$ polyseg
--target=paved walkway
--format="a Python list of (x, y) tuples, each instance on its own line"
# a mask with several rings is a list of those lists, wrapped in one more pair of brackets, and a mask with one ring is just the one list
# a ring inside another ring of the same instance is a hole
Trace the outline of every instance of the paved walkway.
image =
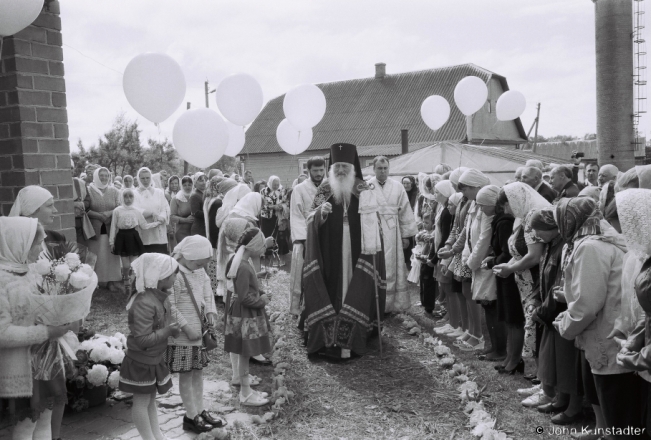
[[(63, 418), (62, 437), (68, 440), (123, 440), (138, 439), (139, 435), (131, 419), (131, 400), (116, 401), (108, 398), (106, 404), (79, 413), (67, 414)], [(178, 377), (174, 376), (174, 387), (166, 394), (158, 397), (159, 412), (159, 421), (162, 431), (169, 439), (190, 440), (195, 438), (196, 434), (183, 430), (182, 423), (184, 411), (178, 389)], [(228, 382), (204, 380), (204, 400), (206, 407), (221, 414), (228, 422), (227, 428), (232, 428), (235, 422), (239, 421), (244, 424), (251, 424), (251, 416), (229, 405), (232, 399), (232, 390)], [(11, 428), (0, 430), (0, 439), (11, 439)]]

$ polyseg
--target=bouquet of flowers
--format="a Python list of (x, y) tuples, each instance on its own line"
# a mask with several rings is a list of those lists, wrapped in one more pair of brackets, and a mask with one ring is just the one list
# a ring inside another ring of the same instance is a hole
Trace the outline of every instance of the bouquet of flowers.
[(72, 409), (79, 412), (89, 407), (89, 402), (84, 396), (84, 390), (106, 385), (112, 390), (117, 389), (119, 382), (119, 368), (124, 358), (127, 340), (125, 335), (119, 332), (112, 336), (96, 335), (80, 343), (76, 353), (76, 359), (72, 373), (68, 378), (67, 384), (69, 403)]
[[(31, 299), (36, 311), (38, 322), (45, 325), (58, 326), (82, 320), (89, 314), (93, 294), (98, 282), (93, 266), (97, 258), (84, 247), (73, 243), (55, 243), (48, 246), (34, 266), (34, 270), (42, 277), (38, 282), (38, 294), (32, 294)], [(68, 359), (75, 360), (75, 353), (63, 336), (55, 341), (47, 341), (31, 349), (34, 378), (38, 380), (50, 380), (63, 372), (64, 364)]]

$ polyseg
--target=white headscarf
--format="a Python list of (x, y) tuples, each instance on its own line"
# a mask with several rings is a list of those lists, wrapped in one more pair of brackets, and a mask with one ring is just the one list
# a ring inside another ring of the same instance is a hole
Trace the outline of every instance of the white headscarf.
[(239, 184), (227, 192), (222, 201), (222, 205), (218, 211), (215, 219), (215, 223), (219, 229), (225, 220), (239, 201), (243, 199), (246, 195), (252, 193), (247, 184)]
[(0, 268), (11, 272), (20, 273), (27, 273), (29, 269), (28, 255), (36, 236), (38, 225), (38, 220), (34, 218), (16, 217), (0, 217)]
[(102, 184), (100, 180), (99, 175), (100, 171), (105, 170), (110, 175), (110, 171), (104, 167), (100, 167), (95, 170), (93, 174), (93, 182), (89, 185), (91, 189), (98, 193), (101, 197), (103, 194), (102, 190), (108, 188), (110, 181), (110, 177), (106, 184)]
[(252, 192), (245, 195), (235, 206), (231, 211), (231, 213), (237, 214), (245, 218), (249, 219), (253, 221), (257, 221), (261, 210), (263, 201), (261, 193), (254, 193)]
[[(136, 196), (134, 188), (126, 188), (121, 191), (120, 192), (119, 197), (120, 205), (125, 209), (136, 209), (134, 205), (135, 203), (135, 198)], [(133, 195), (134, 199), (131, 205), (127, 206), (124, 201), (124, 195), (128, 192), (129, 192)]]
[(500, 189), (497, 185), (488, 185), (481, 188), (478, 192), (476, 196), (476, 203), (481, 205), (492, 206), (496, 205)]
[(647, 189), (647, 190), (651, 189), (651, 165), (644, 165), (640, 166), (636, 166), (635, 169), (636, 170), (639, 182), (639, 188)]
[[(143, 167), (138, 170), (138, 172), (136, 176), (138, 179), (138, 184), (139, 182), (138, 189), (139, 191), (143, 191), (149, 189), (153, 190), (155, 187), (153, 184), (153, 175), (150, 169), (146, 167)], [(145, 187), (140, 178), (140, 174), (145, 171), (149, 172), (152, 177), (148, 186), (146, 187)]]
[(470, 168), (464, 167), (459, 167), (451, 172), (449, 179), (453, 184), (458, 185), (459, 181), (459, 179), (463, 173), (467, 171)]
[(622, 277), (622, 289), (621, 310), (616, 327), (625, 330), (632, 330), (640, 317), (642, 310), (634, 290), (634, 284), (644, 262), (651, 254), (651, 191), (644, 189), (628, 189), (615, 194), (618, 215), (623, 235), (626, 241), (628, 251), (624, 258)]
[(449, 199), (454, 193), (456, 193), (452, 184), (449, 180), (442, 180), (435, 185), (435, 188), (440, 194)]
[(523, 220), (528, 213), (535, 209), (543, 209), (552, 205), (545, 199), (534, 189), (530, 186), (521, 182), (514, 182), (504, 186), (504, 189), (511, 209), (515, 218)]
[(193, 187), (201, 176), (206, 177), (205, 173), (201, 172), (197, 172), (192, 177), (193, 185)]
[(468, 186), (477, 188), (477, 187), (481, 188), (490, 184), (490, 179), (480, 171), (476, 169), (472, 168), (464, 172), (459, 178), (458, 183)]
[[(281, 184), (280, 179), (278, 176), (273, 175), (271, 176), (270, 176), (267, 183), (267, 187), (268, 187), (270, 191), (277, 191), (282, 189), (283, 188)], [(272, 183), (277, 180), (279, 184), (279, 187), (275, 190), (273, 190), (273, 188)]]
[(24, 216), (28, 216), (34, 214), (42, 206), (51, 199), (53, 198), (53, 195), (46, 189), (36, 185), (30, 185), (32, 186), (27, 186), (20, 190), (14, 203), (9, 213), (9, 217)]
[(208, 239), (199, 235), (193, 235), (185, 238), (173, 248), (172, 256), (177, 260), (179, 260), (181, 256), (187, 260), (199, 260), (211, 257), (213, 253), (212, 245)]
[[(434, 189), (437, 182), (432, 181), (432, 176), (419, 172), (418, 176), (419, 188), (419, 192), (425, 199), (430, 200), (434, 200)], [(429, 179), (431, 183), (431, 189), (426, 188), (426, 181)]]
[(463, 197), (463, 195), (462, 194), (457, 192), (458, 193), (453, 194), (448, 200), (448, 203), (451, 204), (456, 207), (457, 206), (458, 206), (461, 201)]
[(251, 240), (247, 245), (243, 245), (239, 246), (232, 261), (227, 277), (231, 279), (235, 277), (242, 261), (245, 250), (247, 250), (253, 253), (257, 253), (261, 254), (264, 253), (266, 248), (265, 243), (265, 239), (262, 231), (258, 230), (257, 235), (251, 239)]
[(183, 178), (179, 178), (179, 190), (175, 195), (174, 197), (181, 202), (186, 203), (189, 201), (189, 198), (192, 192), (192, 188), (187, 192), (185, 192), (182, 183)]
[[(136, 277), (136, 290), (138, 294), (143, 292), (148, 288), (157, 288), (159, 280), (165, 279), (177, 271), (178, 267), (178, 262), (171, 257), (163, 254), (153, 253), (145, 253), (131, 263), (132, 268)], [(134, 300), (136, 295), (133, 295), (129, 301), (126, 308), (129, 310)]]

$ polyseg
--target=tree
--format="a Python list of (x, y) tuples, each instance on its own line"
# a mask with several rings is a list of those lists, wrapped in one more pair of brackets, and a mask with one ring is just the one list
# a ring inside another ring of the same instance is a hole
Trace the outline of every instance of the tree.
[(145, 165), (156, 172), (165, 169), (172, 175), (176, 175), (181, 176), (183, 173), (183, 160), (179, 158), (179, 156), (172, 143), (166, 138), (162, 142), (154, 139), (148, 139), (148, 147), (144, 149), (143, 161)]
[(586, 133), (583, 138), (583, 140), (596, 140), (597, 138), (597, 137), (596, 133)]

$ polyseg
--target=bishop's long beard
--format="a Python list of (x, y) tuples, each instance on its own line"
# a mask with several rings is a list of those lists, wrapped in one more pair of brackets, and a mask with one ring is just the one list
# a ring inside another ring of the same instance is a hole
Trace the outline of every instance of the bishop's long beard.
[(355, 181), (355, 176), (354, 171), (352, 171), (344, 177), (342, 176), (336, 176), (332, 168), (329, 172), (329, 181), (333, 196), (336, 203), (348, 205), (350, 201)]

